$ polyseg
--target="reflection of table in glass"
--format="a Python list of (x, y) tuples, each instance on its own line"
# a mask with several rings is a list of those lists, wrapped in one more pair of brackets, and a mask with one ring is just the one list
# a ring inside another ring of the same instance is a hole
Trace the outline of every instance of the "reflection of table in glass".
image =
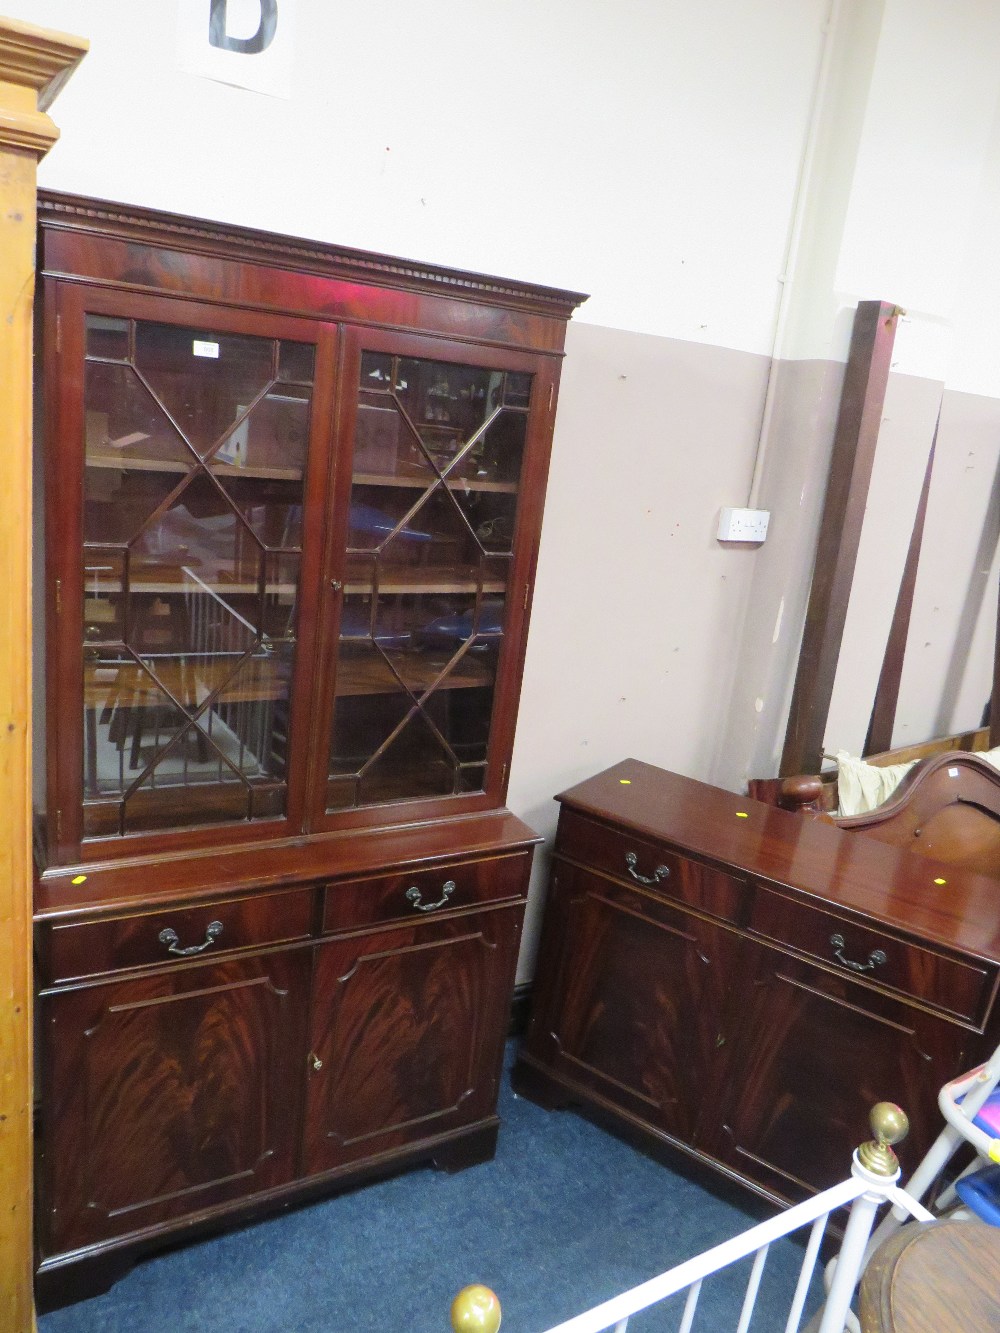
[(444, 655), (392, 654), (391, 661), (369, 658), (362, 661), (344, 657), (338, 669), (337, 696), (355, 696), (397, 691), (400, 683), (419, 697), (439, 681), (439, 688), (454, 689), (484, 688), (492, 684), (493, 676), (488, 667), (467, 654), (442, 678), (451, 659)]
[[(164, 712), (169, 716), (168, 728), (178, 737), (186, 732), (197, 745), (197, 765), (218, 767), (234, 761), (239, 770), (246, 768), (249, 731), (259, 740), (254, 765), (263, 768), (265, 744), (274, 732), (273, 709), (276, 702), (288, 700), (289, 670), (287, 661), (269, 653), (237, 659), (207, 659), (189, 656), (149, 659), (149, 668), (137, 662), (98, 666), (86, 671), (84, 695), (86, 742), (85, 762), (87, 791), (96, 796), (106, 790), (107, 777), (102, 781), (101, 744), (114, 753), (117, 763), (115, 791), (124, 789), (124, 750), (130, 739), (129, 768), (139, 776), (143, 738), (152, 729), (157, 747), (176, 744), (161, 739)], [(253, 727), (234, 732), (229, 725), (234, 709), (248, 704), (259, 705)], [(186, 758), (177, 772), (167, 772), (182, 785), (190, 775)], [(235, 735), (236, 754), (231, 756), (232, 743), (226, 744)], [(219, 727), (225, 728), (229, 736), (220, 736)]]

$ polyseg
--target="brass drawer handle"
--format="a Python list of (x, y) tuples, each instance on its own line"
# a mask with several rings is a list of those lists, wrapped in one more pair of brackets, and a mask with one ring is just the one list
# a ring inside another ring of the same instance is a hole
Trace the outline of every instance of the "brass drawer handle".
[(833, 947), (836, 960), (852, 971), (860, 973), (872, 970), (887, 963), (887, 954), (881, 949), (876, 949), (871, 952), (867, 962), (860, 963), (844, 956), (845, 940), (841, 934), (835, 932), (830, 938), (830, 943)]
[(670, 869), (663, 865), (657, 866), (652, 877), (644, 876), (635, 869), (639, 858), (635, 852), (629, 851), (624, 855), (628, 872), (635, 881), (648, 886), (656, 885), (663, 879), (669, 877)]
[(456, 888), (456, 883), (452, 880), (447, 880), (442, 887), (442, 896), (437, 902), (424, 904), (421, 900), (422, 896), (420, 889), (415, 885), (410, 887), (406, 892), (406, 898), (413, 906), (417, 910), (424, 912), (433, 911), (445, 905)]
[(171, 928), (166, 928), (161, 931), (158, 937), (159, 941), (168, 946), (168, 953), (184, 957), (199, 954), (213, 944), (223, 931), (223, 924), (217, 920), (208, 924), (206, 931), (206, 937), (203, 943), (186, 947), (180, 947), (178, 934)]

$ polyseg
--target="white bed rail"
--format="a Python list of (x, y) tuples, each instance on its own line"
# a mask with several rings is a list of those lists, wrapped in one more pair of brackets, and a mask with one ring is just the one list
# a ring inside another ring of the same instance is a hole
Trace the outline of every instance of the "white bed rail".
[[(888, 1202), (920, 1221), (933, 1221), (931, 1214), (917, 1201), (898, 1187), (899, 1165), (891, 1146), (905, 1136), (908, 1121), (898, 1107), (882, 1102), (872, 1111), (871, 1122), (875, 1141), (864, 1144), (853, 1155), (851, 1178), (626, 1292), (548, 1330), (547, 1333), (625, 1333), (631, 1316), (683, 1291), (688, 1291), (678, 1333), (692, 1333), (703, 1282), (715, 1273), (753, 1255), (753, 1262), (735, 1333), (748, 1333), (769, 1248), (773, 1243), (807, 1227), (811, 1229), (785, 1325), (785, 1333), (798, 1333), (823, 1237), (831, 1212), (850, 1205), (850, 1214), (821, 1315), (815, 1316), (810, 1326), (817, 1333), (839, 1333), (856, 1322), (849, 1307), (865, 1261), (867, 1244), (878, 1208)], [(473, 1285), (460, 1292), (452, 1306), (452, 1326), (456, 1333), (497, 1333), (501, 1316), (499, 1301), (488, 1288)]]

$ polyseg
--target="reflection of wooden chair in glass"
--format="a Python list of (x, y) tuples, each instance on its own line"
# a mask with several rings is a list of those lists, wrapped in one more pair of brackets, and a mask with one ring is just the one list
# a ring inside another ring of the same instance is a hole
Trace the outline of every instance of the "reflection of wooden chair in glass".
[[(139, 657), (147, 660), (167, 691), (180, 701), (191, 698), (194, 685), (189, 659), (182, 649), (189, 643), (190, 629), (185, 598), (179, 594), (140, 596), (133, 590), (135, 610), (130, 631), (130, 645)], [(154, 745), (159, 748), (161, 730), (178, 730), (187, 724), (187, 713), (165, 700), (164, 692), (146, 670), (136, 665), (119, 672), (119, 684), (108, 721), (109, 739), (121, 753), (130, 739), (129, 770), (139, 770), (144, 736), (151, 725), (154, 729)], [(194, 728), (199, 762), (207, 762), (208, 751), (204, 736)]]
[[(193, 696), (197, 708), (205, 707), (199, 718), (199, 734), (219, 750), (228, 743), (237, 748), (230, 758), (242, 772), (249, 765), (265, 772), (278, 765), (283, 771), (291, 661), (281, 650), (281, 645), (293, 642), (294, 602), (288, 612), (287, 625), (257, 627), (241, 614), (234, 600), (203, 583), (192, 571), (187, 571), (192, 583), (185, 593), (192, 648)], [(270, 637), (266, 629), (284, 630), (279, 639)], [(216, 721), (223, 730), (223, 736), (212, 737)]]

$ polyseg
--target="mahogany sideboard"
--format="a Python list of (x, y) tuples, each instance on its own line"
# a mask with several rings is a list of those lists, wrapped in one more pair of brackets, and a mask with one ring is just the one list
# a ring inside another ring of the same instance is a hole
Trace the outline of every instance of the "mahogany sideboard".
[(530, 1022), (513, 1076), (516, 1090), (550, 1107), (577, 1104), (658, 1155), (676, 1148), (775, 1201), (794, 1202), (839, 1180), (873, 1103), (898, 1102), (910, 1116), (911, 1132), (899, 1151), (905, 1175), (920, 1160), (941, 1127), (935, 1099), (942, 1083), (983, 1059), (1000, 1038), (997, 980), (1000, 963), (1000, 882), (635, 761), (630, 759), (563, 793)]

